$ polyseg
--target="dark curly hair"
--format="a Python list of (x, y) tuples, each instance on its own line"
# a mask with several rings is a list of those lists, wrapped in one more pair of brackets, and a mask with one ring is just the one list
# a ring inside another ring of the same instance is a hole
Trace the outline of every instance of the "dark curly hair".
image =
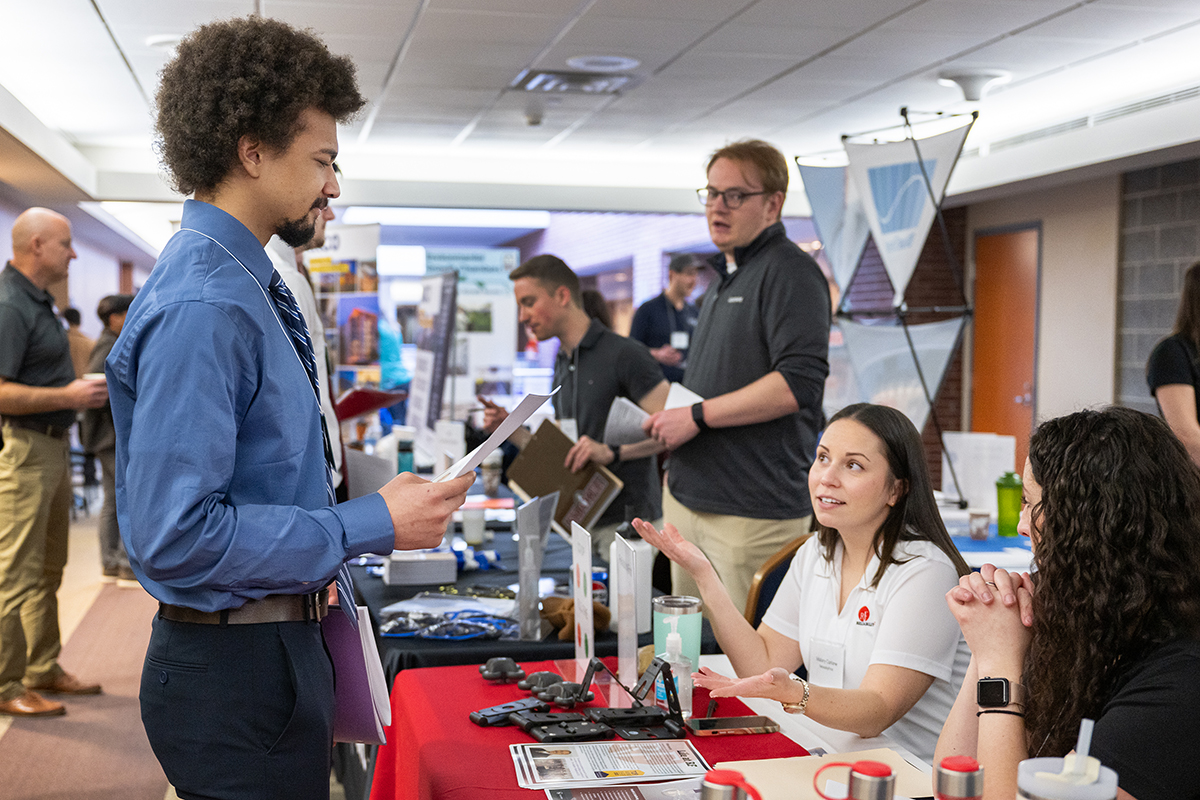
[(1096, 719), (1134, 665), (1153, 649), (1171, 640), (1195, 636), (1200, 630), (1200, 476), (1181, 444), (1161, 419), (1124, 407), (1079, 412), (1042, 423), (1030, 440), (1029, 459), (1034, 480), (1041, 486), (1042, 499), (1030, 512), (1036, 538), (1032, 641), (1025, 661), (1023, 679), (1027, 688), (1026, 726), (1031, 756), (1063, 756), (1073, 748), (1082, 717)]
[(215, 190), (236, 162), (238, 141), (244, 135), (254, 136), (276, 150), (286, 149), (298, 132), (297, 121), (304, 109), (316, 108), (343, 122), (366, 104), (356, 84), (355, 67), (348, 57), (334, 55), (313, 35), (272, 19), (253, 16), (215, 22), (196, 29), (181, 41), (175, 58), (164, 67), (156, 100), (160, 158), (176, 189), (184, 195)]
[[(920, 435), (915, 426), (902, 412), (889, 407), (865, 403), (848, 405), (830, 418), (829, 425), (841, 419), (850, 419), (862, 424), (882, 441), (892, 478), (902, 481), (903, 491), (876, 533), (873, 546), (880, 565), (870, 584), (876, 587), (890, 565), (901, 563), (893, 554), (897, 541), (929, 540), (948, 556), (960, 577), (971, 571), (948, 534), (936, 504)], [(816, 532), (826, 560), (832, 561), (838, 537), (838, 530), (821, 525), (814, 517), (813, 527)]]

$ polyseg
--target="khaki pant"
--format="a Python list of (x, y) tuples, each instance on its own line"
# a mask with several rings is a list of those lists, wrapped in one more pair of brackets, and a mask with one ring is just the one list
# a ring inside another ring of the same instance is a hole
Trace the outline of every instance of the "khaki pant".
[(69, 508), (71, 493), (68, 442), (6, 424), (2, 430), (4, 442), (0, 454), (0, 703), (20, 695), (24, 690), (22, 682), (39, 683), (54, 679), (61, 669), (56, 662), (61, 648), (58, 615), (57, 594), (67, 557)]
[[(663, 500), (664, 522), (674, 525), (685, 539), (694, 543), (705, 553), (727, 590), (736, 608), (744, 610), (754, 574), (769, 558), (793, 540), (809, 532), (812, 516), (781, 520), (752, 518), (693, 511), (675, 499), (664, 485)], [(687, 571), (671, 563), (672, 593), (700, 597), (698, 587)]]

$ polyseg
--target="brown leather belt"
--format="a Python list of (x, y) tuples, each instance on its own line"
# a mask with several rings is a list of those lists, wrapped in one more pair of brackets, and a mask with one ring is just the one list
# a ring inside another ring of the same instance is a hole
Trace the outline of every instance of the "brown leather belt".
[(303, 595), (270, 595), (261, 599), (248, 601), (239, 608), (210, 612), (200, 611), (186, 607), (160, 603), (159, 616), (170, 621), (195, 624), (220, 625), (273, 623), (295, 621), (319, 621), (327, 615), (329, 606), (328, 588), (315, 593)]
[(58, 439), (65, 439), (69, 431), (69, 427), (54, 426), (28, 419), (23, 417), (2, 416), (2, 424), (14, 427), (32, 431)]

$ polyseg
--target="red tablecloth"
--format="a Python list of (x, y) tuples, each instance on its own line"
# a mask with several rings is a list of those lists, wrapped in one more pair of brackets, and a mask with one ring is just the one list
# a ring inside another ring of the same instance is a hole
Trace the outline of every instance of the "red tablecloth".
[[(492, 684), (481, 679), (477, 665), (403, 670), (394, 681), (391, 697), (393, 721), (387, 732), (388, 743), (378, 751), (370, 800), (528, 800), (534, 796), (518, 786), (508, 745), (534, 741), (527, 734), (513, 727), (482, 728), (468, 721), (469, 712), (529, 696), (513, 684)], [(729, 760), (804, 756), (807, 751), (781, 734), (694, 737), (689, 732), (688, 737), (710, 764)], [(720, 698), (714, 716), (734, 716), (752, 713), (736, 698)], [(527, 673), (554, 669), (554, 661), (521, 664)], [(708, 708), (708, 692), (697, 688), (694, 699), (698, 713)]]

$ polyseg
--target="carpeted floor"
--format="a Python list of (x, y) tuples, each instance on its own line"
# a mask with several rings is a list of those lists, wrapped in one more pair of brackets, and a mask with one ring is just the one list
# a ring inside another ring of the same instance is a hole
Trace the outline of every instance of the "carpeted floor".
[(60, 662), (67, 670), (87, 680), (99, 681), (105, 690), (102, 695), (64, 699), (68, 711), (65, 717), (14, 720), (0, 740), (0, 793), (8, 800), (163, 800), (168, 784), (149, 746), (140, 719), (137, 697), (141, 666), (150, 635), (150, 623), (158, 604), (142, 589), (126, 589), (105, 585), (64, 647)]

